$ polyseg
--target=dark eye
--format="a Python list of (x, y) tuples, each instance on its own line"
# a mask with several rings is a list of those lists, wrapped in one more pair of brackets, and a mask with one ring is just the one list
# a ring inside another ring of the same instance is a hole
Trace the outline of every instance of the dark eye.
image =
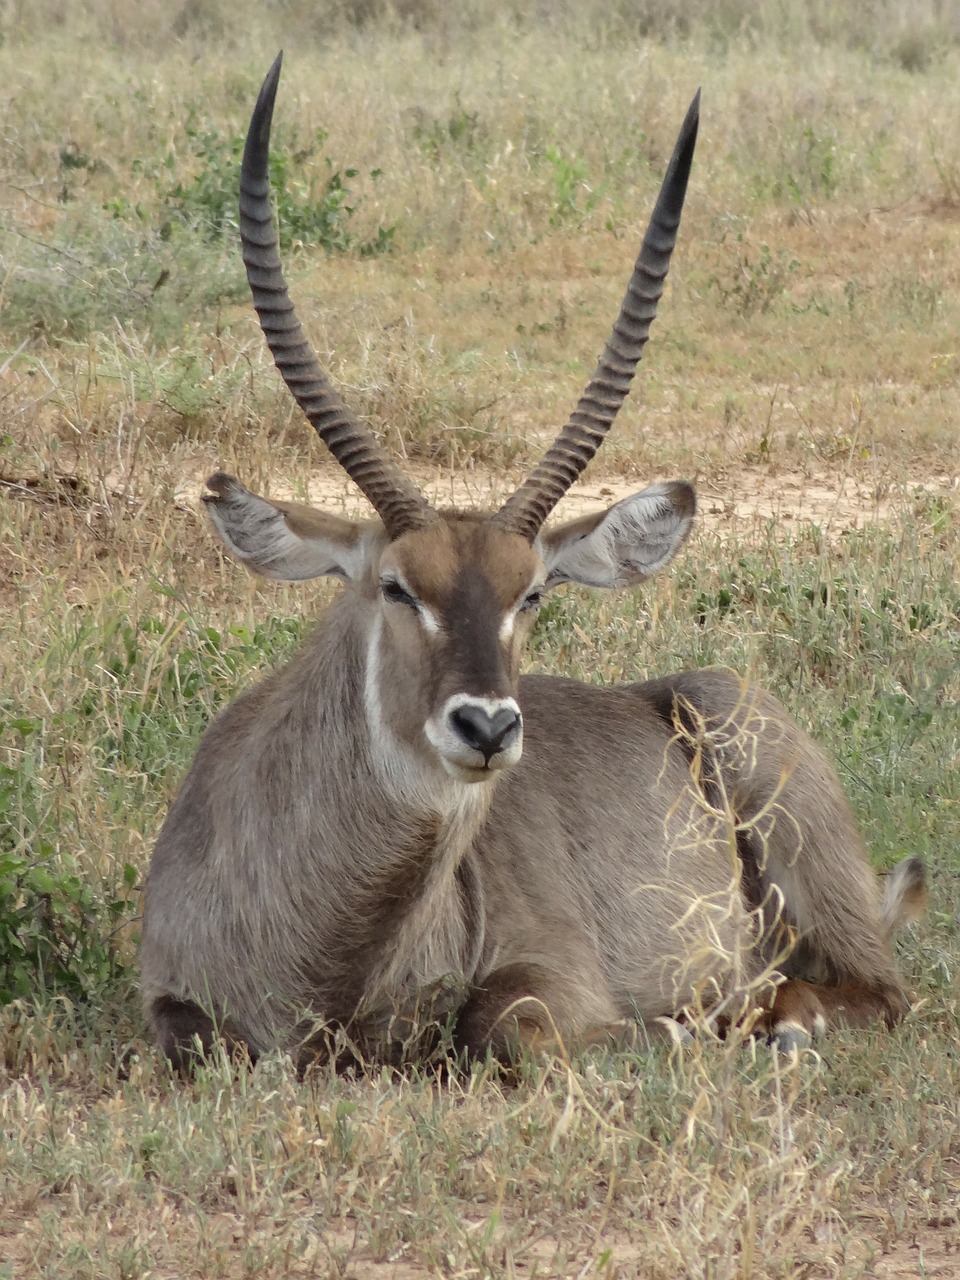
[(388, 579), (381, 582), (381, 591), (384, 599), (390, 603), (403, 604), (414, 609), (418, 607), (416, 599), (407, 591), (401, 585), (397, 580)]
[(521, 611), (525, 611), (539, 608), (542, 602), (542, 591), (532, 591), (524, 599), (521, 605)]

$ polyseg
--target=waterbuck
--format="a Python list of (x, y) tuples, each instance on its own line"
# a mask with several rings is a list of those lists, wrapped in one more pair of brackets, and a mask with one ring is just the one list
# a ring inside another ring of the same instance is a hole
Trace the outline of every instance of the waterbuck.
[(758, 990), (752, 1025), (786, 1043), (801, 1041), (833, 1018), (896, 1022), (909, 1005), (889, 947), (891, 934), (922, 903), (924, 870), (916, 859), (900, 864), (882, 899), (837, 778), (820, 751), (773, 698), (721, 670), (690, 671), (642, 683), (607, 688), (519, 671), (525, 645), (543, 595), (566, 581), (616, 589), (642, 582), (671, 560), (692, 527), (696, 497), (688, 483), (657, 483), (597, 514), (545, 529), (546, 518), (597, 450), (625, 398), (648, 336), (676, 238), (698, 127), (699, 94), (686, 116), (611, 337), (573, 415), (528, 479), (495, 514), (435, 511), (340, 400), (305, 340), (283, 278), (269, 200), (269, 136), (281, 65), (278, 57), (261, 90), (247, 136), (241, 176), (241, 233), (247, 274), (264, 334), (284, 380), (329, 450), (370, 501), (377, 517), (360, 521), (254, 495), (229, 475), (211, 477), (206, 507), (229, 552), (255, 573), (278, 579), (338, 578), (345, 586), (295, 660), (234, 701), (209, 727), (159, 837), (147, 883), (142, 949), (143, 996), (151, 1033), (176, 1067), (186, 1069), (219, 1040), (256, 1056), (279, 1047), (304, 1064), (332, 1047), (366, 1060), (395, 1060), (424, 1051), (415, 1029), (443, 1024), (456, 1051), (506, 1059), (537, 1043), (628, 1042), (691, 1007), (741, 1019), (743, 990)]

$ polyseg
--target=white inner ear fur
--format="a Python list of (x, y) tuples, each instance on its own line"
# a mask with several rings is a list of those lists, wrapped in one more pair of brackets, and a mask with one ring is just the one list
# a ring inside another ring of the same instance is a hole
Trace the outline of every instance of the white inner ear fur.
[(226, 477), (218, 486), (219, 496), (205, 498), (206, 511), (228, 552), (254, 574), (283, 581), (307, 580), (331, 575), (344, 581), (353, 581), (363, 574), (370, 549), (369, 529), (365, 525), (290, 504), (278, 504), (253, 494), (237, 481)]
[(613, 505), (589, 528), (589, 521), (579, 520), (545, 533), (540, 549), (548, 572), (547, 586), (552, 587), (571, 580), (591, 587), (614, 588), (630, 586), (646, 580), (671, 561), (691, 529), (695, 510), (693, 491), (686, 485), (665, 483), (654, 485)]

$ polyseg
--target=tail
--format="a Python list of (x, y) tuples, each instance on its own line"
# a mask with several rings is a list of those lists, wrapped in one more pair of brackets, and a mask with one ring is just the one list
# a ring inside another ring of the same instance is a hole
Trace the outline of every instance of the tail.
[(907, 924), (917, 920), (924, 914), (928, 903), (928, 889), (926, 871), (923, 861), (915, 855), (898, 863), (886, 877), (886, 887), (880, 910), (880, 923), (888, 939), (892, 939), (898, 931)]

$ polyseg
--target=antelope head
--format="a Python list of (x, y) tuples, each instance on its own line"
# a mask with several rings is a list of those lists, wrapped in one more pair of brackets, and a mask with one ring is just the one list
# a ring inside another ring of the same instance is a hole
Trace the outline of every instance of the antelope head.
[(437, 512), (388, 456), (372, 432), (352, 415), (318, 363), (299, 324), (284, 281), (269, 200), (269, 138), (281, 63), (278, 56), (261, 90), (247, 136), (241, 175), (240, 225), (245, 267), (264, 335), (286, 384), (327, 447), (374, 507), (378, 520), (354, 521), (293, 503), (265, 500), (222, 472), (210, 478), (207, 510), (228, 550), (254, 572), (288, 581), (330, 575), (345, 581), (364, 604), (366, 706), (372, 734), (390, 733), (427, 763), (464, 782), (484, 781), (521, 758), (522, 718), (517, 696), (521, 656), (541, 600), (555, 585), (570, 581), (608, 588), (639, 584), (670, 561), (688, 533), (695, 513), (695, 492), (685, 483), (656, 484), (602, 512), (545, 530), (547, 517), (597, 451), (626, 396), (651, 328), (676, 239), (697, 134), (699, 93), (687, 113), (618, 316), (595, 372), (569, 420), (530, 476), (494, 514)]

